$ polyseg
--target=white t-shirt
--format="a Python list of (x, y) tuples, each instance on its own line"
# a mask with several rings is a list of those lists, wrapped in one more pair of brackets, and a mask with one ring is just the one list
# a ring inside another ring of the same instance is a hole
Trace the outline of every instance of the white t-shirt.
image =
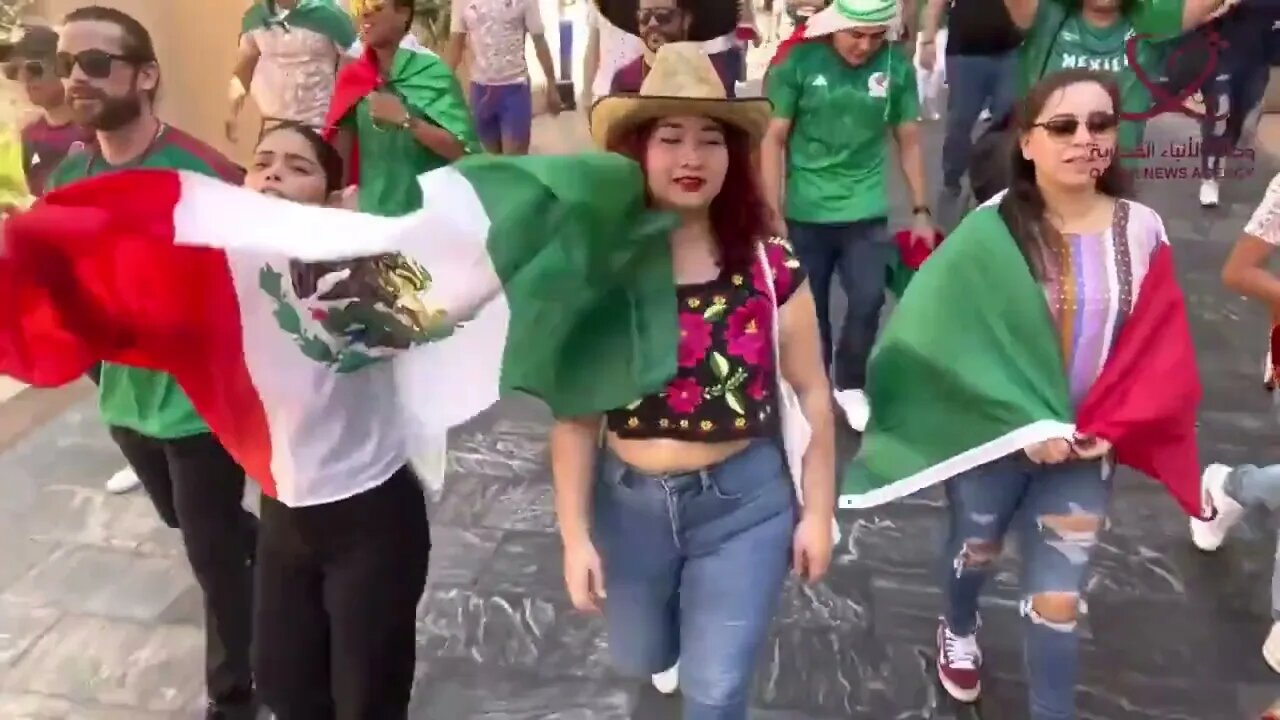
[(1269, 184), (1262, 200), (1254, 212), (1244, 229), (1245, 233), (1259, 238), (1272, 245), (1280, 246), (1280, 174), (1277, 174)]
[(645, 46), (641, 39), (623, 31), (602, 18), (595, 9), (594, 5), (588, 3), (587, 10), (588, 26), (597, 29), (599, 33), (599, 63), (595, 77), (589, 80), (594, 98), (604, 97), (610, 93), (614, 75), (621, 69), (643, 55)]
[(326, 35), (307, 29), (274, 24), (248, 32), (241, 39), (241, 43), (254, 43), (261, 54), (250, 88), (254, 101), (264, 116), (275, 119), (290, 120), (315, 125), (323, 123), (334, 89), (338, 59), (346, 49), (339, 47)]
[(507, 85), (527, 82), (526, 34), (540, 35), (545, 33), (538, 0), (452, 0), (451, 33), (466, 33), (469, 52), (471, 81), (484, 85)]

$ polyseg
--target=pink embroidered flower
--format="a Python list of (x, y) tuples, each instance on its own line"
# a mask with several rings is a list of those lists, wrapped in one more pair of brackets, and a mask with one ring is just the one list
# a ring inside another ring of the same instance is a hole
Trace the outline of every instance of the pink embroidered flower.
[(310, 314), (313, 319), (321, 322), (327, 319), (329, 315), (328, 311), (322, 308), (314, 308), (310, 310)]
[(711, 327), (701, 314), (693, 313), (680, 313), (679, 318), (680, 337), (678, 347), (678, 366), (683, 367), (696, 367), (702, 360), (711, 344)]
[(748, 383), (746, 387), (746, 393), (752, 400), (759, 401), (763, 400), (767, 392), (769, 385), (768, 380), (769, 374), (763, 370), (754, 374), (752, 378)]
[(772, 311), (772, 304), (768, 298), (757, 295), (750, 298), (729, 316), (726, 329), (727, 349), (730, 354), (742, 358), (749, 366), (760, 366), (772, 352), (770, 329)]
[(675, 414), (688, 415), (693, 413), (703, 400), (703, 390), (694, 379), (686, 378), (678, 378), (671, 381), (666, 390), (667, 402), (669, 407)]
[[(780, 245), (771, 242), (765, 244), (765, 253), (774, 274), (774, 286), (778, 295), (783, 296), (787, 295), (792, 279), (793, 270), (787, 266), (788, 252)], [(767, 298), (769, 297), (769, 278), (761, 264), (757, 261), (752, 262), (752, 275), (754, 287)]]

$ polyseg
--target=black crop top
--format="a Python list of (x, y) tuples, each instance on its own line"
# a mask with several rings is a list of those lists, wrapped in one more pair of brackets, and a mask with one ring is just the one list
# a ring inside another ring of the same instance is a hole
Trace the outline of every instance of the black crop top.
[[(729, 272), (710, 282), (678, 286), (677, 291), (680, 312), (677, 374), (663, 391), (606, 414), (608, 429), (623, 438), (667, 438), (691, 441), (716, 442), (771, 435), (777, 425), (776, 386), (771, 328), (773, 309), (768, 286), (769, 278), (757, 259), (753, 261), (750, 275)], [(765, 243), (766, 253), (773, 271), (779, 305), (784, 304), (806, 277), (789, 244), (779, 238)]]

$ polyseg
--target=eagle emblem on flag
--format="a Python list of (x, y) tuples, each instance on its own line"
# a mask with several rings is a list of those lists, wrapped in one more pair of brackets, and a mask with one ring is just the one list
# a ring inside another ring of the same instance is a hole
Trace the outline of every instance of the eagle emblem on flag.
[(303, 354), (314, 361), (333, 366), (339, 372), (353, 372), (413, 346), (438, 341), (451, 336), (457, 328), (443, 309), (431, 309), (425, 301), (433, 283), (429, 272), (417, 262), (399, 253), (348, 261), (312, 263), (293, 261), (288, 266), (289, 282), (285, 282), (284, 272), (271, 265), (264, 266), (259, 273), (259, 287), (276, 301), (275, 317), (282, 330), (292, 335)]

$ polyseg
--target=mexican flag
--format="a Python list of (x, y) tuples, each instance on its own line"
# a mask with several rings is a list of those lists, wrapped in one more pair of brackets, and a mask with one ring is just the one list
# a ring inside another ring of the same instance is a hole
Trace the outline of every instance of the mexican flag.
[(1044, 440), (1096, 435), (1112, 443), (1117, 461), (1160, 481), (1189, 515), (1203, 516), (1196, 434), (1196, 412), (1201, 393), (1189, 326), (1168, 243), (1162, 239), (1148, 262), (1133, 262), (1136, 297), (1092, 388), (1073, 410), (1057, 328), (1045, 298), (994, 203), (973, 211), (921, 268), (893, 313), (870, 358), (867, 391), (872, 412), (860, 452), (843, 475), (840, 508), (864, 508), (892, 501)]
[(309, 500), (278, 449), (299, 453), (289, 434), (297, 376), (312, 373), (321, 387), (335, 374), (356, 373), (378, 363), (392, 363), (397, 398), (415, 436), (435, 437), (481, 412), (505, 393), (521, 391), (542, 399), (558, 417), (599, 413), (663, 388), (676, 369), (677, 307), (667, 237), (675, 219), (646, 209), (640, 167), (616, 154), (579, 156), (472, 157), (420, 177), (427, 206), (411, 215), (389, 218), (293, 203), (185, 172), (158, 170), (121, 171), (60, 188), (5, 223), (0, 270), (0, 372), (41, 387), (68, 384), (99, 360), (171, 372), (224, 445), (268, 494), (295, 505)]
[[(473, 125), (471, 113), (459, 88), (457, 79), (446, 63), (427, 48), (407, 48), (402, 46), (396, 52), (389, 75), (382, 77), (373, 49), (366, 48), (360, 57), (345, 65), (338, 73), (335, 90), (324, 124), (325, 139), (333, 140), (344, 118), (369, 94), (385, 88), (399, 96), (406, 106), (458, 138), (469, 154), (482, 151)], [(348, 181), (354, 184), (359, 180), (359, 146), (354, 144), (348, 167)]]
[(305, 30), (325, 37), (344, 51), (352, 46), (357, 39), (351, 18), (334, 0), (298, 0), (295, 7), (283, 13), (278, 12), (274, 0), (256, 0), (242, 17), (241, 33), (246, 34), (265, 28), (278, 25), (290, 30)]

